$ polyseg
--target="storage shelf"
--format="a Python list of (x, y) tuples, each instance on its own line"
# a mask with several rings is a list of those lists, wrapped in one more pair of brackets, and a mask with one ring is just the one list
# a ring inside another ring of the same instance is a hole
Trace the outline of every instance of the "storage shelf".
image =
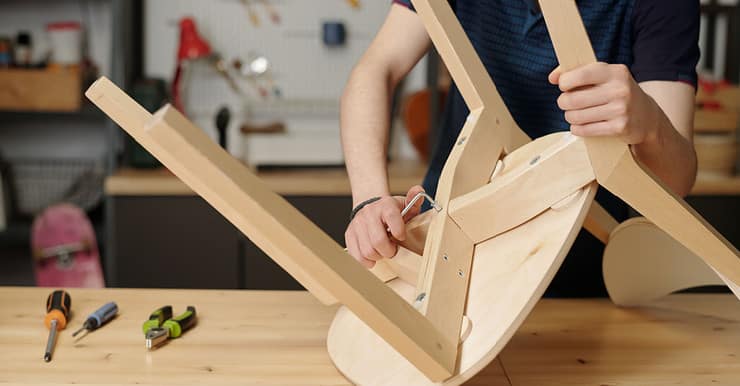
[(0, 110), (21, 111), (59, 112), (76, 112), (81, 108), (82, 98), (81, 71), (76, 68), (57, 68), (55, 69), (6, 69), (0, 70)]

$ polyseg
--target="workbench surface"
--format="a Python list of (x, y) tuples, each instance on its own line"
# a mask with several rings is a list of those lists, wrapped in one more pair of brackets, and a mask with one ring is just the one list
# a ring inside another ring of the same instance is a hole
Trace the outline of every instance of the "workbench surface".
[[(52, 362), (46, 364), (42, 359), (47, 336), (43, 321), (45, 299), (52, 289), (36, 288), (0, 287), (0, 383), (49, 385), (64, 384), (130, 384), (163, 385), (176, 384), (343, 385), (348, 383), (333, 366), (325, 349), (325, 336), (335, 308), (322, 306), (306, 292), (119, 289), (92, 290), (70, 289), (73, 313), (68, 326), (59, 337)], [(579, 300), (542, 299), (496, 362), (468, 384), (477, 385), (530, 385), (740, 385), (740, 303), (731, 295), (672, 295), (647, 307), (627, 309), (615, 307), (607, 299)], [(151, 353), (145, 349), (141, 325), (151, 311), (165, 304), (173, 305), (175, 314), (183, 312), (187, 305), (196, 305), (199, 321), (195, 328)], [(74, 339), (71, 335), (89, 313), (107, 301), (116, 301), (120, 309), (119, 316), (100, 329)]]

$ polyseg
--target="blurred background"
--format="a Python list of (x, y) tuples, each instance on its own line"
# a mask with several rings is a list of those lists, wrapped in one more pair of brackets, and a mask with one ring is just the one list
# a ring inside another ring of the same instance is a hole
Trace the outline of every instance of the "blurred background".
[[(342, 244), (351, 201), (339, 139), (339, 99), (350, 71), (384, 20), (391, 0), (0, 0), (0, 285), (32, 285), (197, 288), (293, 289), (301, 287), (205, 202), (198, 197), (84, 98), (83, 91), (100, 75), (108, 76), (151, 112), (170, 102)], [(702, 4), (700, 86), (697, 93), (696, 140), (701, 175), (688, 201), (734, 244), (740, 245), (740, 181), (737, 156), (737, 132), (740, 103), (740, 10), (737, 0), (703, 0)], [(435, 125), (450, 79), (436, 54), (432, 51), (414, 68), (394, 97), (390, 151), (391, 190), (399, 194), (422, 180), (428, 155), (435, 142)]]

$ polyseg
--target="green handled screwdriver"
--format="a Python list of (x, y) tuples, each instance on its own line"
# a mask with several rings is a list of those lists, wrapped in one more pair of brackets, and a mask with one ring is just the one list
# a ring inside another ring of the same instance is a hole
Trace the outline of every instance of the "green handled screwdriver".
[(162, 323), (161, 327), (150, 328), (146, 333), (146, 348), (150, 350), (158, 346), (168, 339), (180, 337), (183, 333), (195, 325), (196, 321), (196, 309), (192, 306), (188, 306), (186, 312), (176, 317), (167, 320)]
[(57, 331), (65, 328), (71, 307), (71, 297), (66, 291), (60, 290), (54, 291), (47, 297), (46, 308), (47, 313), (44, 321), (46, 326), (50, 331), (45, 352), (44, 359), (47, 362), (51, 361), (54, 347), (56, 340)]
[(104, 324), (110, 320), (117, 314), (118, 310), (117, 304), (114, 302), (109, 302), (88, 316), (88, 317), (83, 324), (83, 326), (72, 334), (73, 338), (74, 337), (84, 330), (92, 331), (100, 327)]

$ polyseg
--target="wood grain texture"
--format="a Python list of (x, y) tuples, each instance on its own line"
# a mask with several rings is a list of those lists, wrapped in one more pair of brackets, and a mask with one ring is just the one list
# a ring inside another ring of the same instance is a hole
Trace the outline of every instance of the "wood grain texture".
[[(503, 153), (503, 139), (496, 136), (491, 116), (479, 110), (470, 113), (450, 154), (441, 173), (436, 193), (435, 200), (442, 210), (433, 214), (427, 234), (422, 264), (420, 268), (416, 288), (416, 296), (421, 299), (418, 308), (440, 332), (449, 344), (454, 343), (456, 356), (461, 324), (466, 302), (474, 244), (449, 216), (449, 202), (454, 198), (487, 184), (496, 162)], [(454, 359), (451, 368), (456, 368)], [(445, 3), (448, 12), (450, 7)]]
[(681, 385), (704, 386), (716, 385), (731, 386), (740, 384), (740, 309), (732, 295), (685, 295), (672, 295), (640, 308), (619, 308), (602, 299), (543, 299), (500, 356), (501, 361), (514, 386), (581, 386), (604, 385), (633, 386), (677, 386)]
[[(181, 169), (181, 175), (190, 174), (186, 166), (165, 147), (156, 141), (144, 130), (151, 123), (153, 116), (107, 78), (101, 76), (84, 94), (97, 106), (119, 125), (141, 145), (165, 164), (172, 168)], [(302, 270), (293, 260), (295, 256), (283, 255), (278, 264), (282, 264), (284, 268), (291, 268), (293, 277), (325, 304), (332, 304), (336, 302), (336, 297), (320, 283)], [(241, 175), (250, 175), (243, 166)], [(243, 211), (242, 216), (248, 213)], [(256, 181), (259, 189), (260, 184)]]
[[(31, 385), (131, 385), (159, 386), (200, 384), (217, 385), (350, 385), (349, 381), (335, 369), (326, 351), (326, 332), (335, 314), (336, 307), (325, 307), (305, 291), (237, 291), (126, 289), (69, 289), (73, 301), (70, 327), (60, 333), (53, 361), (46, 364), (42, 358), (48, 332), (43, 325), (44, 303), (52, 288), (0, 287), (0, 359), (0, 383)], [(465, 385), (506, 386), (594, 385), (615, 384), (620, 386), (669, 385), (705, 385), (734, 386), (740, 383), (740, 312), (732, 295), (681, 295), (669, 296), (642, 308), (625, 309), (615, 307), (606, 299), (542, 299), (500, 355), (504, 368), (497, 360)], [(164, 304), (172, 304), (177, 312), (187, 305), (195, 305), (199, 314), (199, 324), (179, 338), (152, 352), (146, 352), (141, 326), (148, 314)], [(120, 309), (119, 316), (107, 325), (76, 340), (71, 337), (72, 328), (79, 326), (90, 312), (109, 301), (116, 301)]]
[[(579, 230), (597, 186), (593, 183), (582, 189), (580, 194), (568, 204), (556, 210), (550, 209), (524, 224), (476, 246), (473, 260), (465, 313), (472, 325), (469, 336), (460, 344), (460, 355), (456, 374), (443, 382), (431, 382), (346, 308), (340, 308), (329, 332), (327, 344), (330, 355), (340, 371), (355, 383), (366, 385), (458, 385), (471, 378), (493, 361), (533, 308), (560, 266)], [(409, 302), (414, 302), (415, 294), (412, 286), (397, 278), (388, 284)]]
[[(583, 142), (568, 133), (554, 133), (523, 146), (502, 160), (502, 166), (490, 183), (481, 188), (456, 198), (450, 202), (450, 215), (467, 236), (476, 243), (486, 240), (521, 224), (541, 213), (584, 186), (595, 180)], [(549, 143), (547, 147), (538, 146), (540, 142)]]
[(697, 256), (649, 221), (642, 217), (636, 217), (619, 224), (611, 234), (604, 250), (603, 259), (603, 272), (605, 285), (610, 297), (615, 304), (625, 306), (643, 305), (674, 292), (694, 287), (725, 284), (719, 276)]

